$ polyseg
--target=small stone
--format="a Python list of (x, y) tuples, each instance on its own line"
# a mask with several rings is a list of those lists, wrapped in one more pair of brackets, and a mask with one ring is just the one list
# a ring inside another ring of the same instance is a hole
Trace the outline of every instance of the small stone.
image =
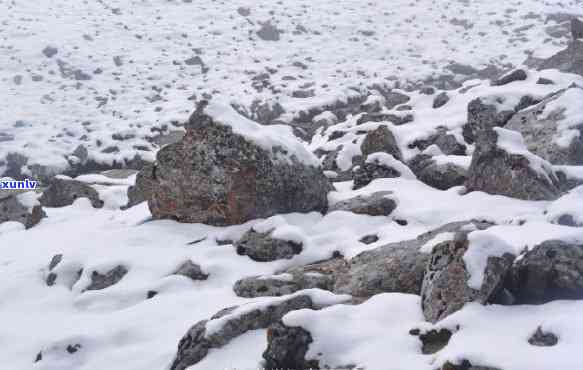
[(558, 339), (556, 335), (550, 332), (543, 332), (541, 327), (539, 326), (534, 334), (530, 337), (528, 341), (530, 345), (537, 346), (547, 347), (556, 345), (558, 343)]
[(42, 51), (42, 52), (47, 58), (51, 58), (58, 53), (58, 49), (57, 48), (50, 46), (46, 46)]

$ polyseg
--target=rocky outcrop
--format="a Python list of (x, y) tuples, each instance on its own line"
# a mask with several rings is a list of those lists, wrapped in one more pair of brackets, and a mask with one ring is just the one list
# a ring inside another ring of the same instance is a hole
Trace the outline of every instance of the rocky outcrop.
[[(565, 117), (565, 112), (572, 102), (583, 99), (583, 89), (574, 87), (566, 90), (559, 91), (536, 105), (515, 114), (505, 127), (521, 133), (529, 151), (553, 164), (560, 165), (583, 165), (583, 121), (570, 123), (569, 127), (563, 127), (563, 121), (567, 119), (572, 120), (572, 117)], [(570, 142), (562, 144), (558, 140), (562, 135), (569, 136)], [(576, 135), (568, 135), (569, 129)]]
[(555, 300), (568, 299), (583, 299), (583, 254), (583, 244), (570, 243), (558, 240), (550, 240), (539, 244), (519, 258), (512, 268), (507, 284), (508, 289), (515, 295), (518, 303), (539, 304)]
[(300, 327), (295, 327), (287, 326), (280, 321), (269, 327), (267, 335), (268, 346), (263, 355), (266, 370), (285, 369), (320, 369), (319, 364), (317, 360), (306, 360), (306, 354), (310, 345), (313, 341), (311, 334), (306, 330)]
[(367, 196), (358, 196), (347, 200), (341, 201), (333, 205), (329, 208), (329, 212), (338, 211), (348, 211), (357, 214), (361, 214), (373, 216), (387, 216), (391, 214), (397, 206), (397, 204), (395, 200), (389, 197), (393, 193), (388, 191), (380, 191)]
[(22, 223), (27, 229), (37, 225), (46, 215), (41, 206), (36, 199), (36, 194), (32, 192), (28, 192), (0, 190), (0, 223), (11, 221)]
[(244, 236), (235, 243), (236, 250), (238, 255), (245, 255), (257, 262), (264, 262), (273, 261), (281, 259), (289, 259), (302, 252), (302, 244), (298, 242), (278, 239), (271, 236), (272, 230), (265, 232), (258, 232), (252, 229), (242, 235)]
[[(232, 107), (224, 107), (217, 104), (204, 102), (199, 103), (188, 124), (186, 134), (182, 141), (167, 146), (158, 151), (153, 190), (148, 203), (153, 217), (159, 219), (174, 219), (180, 222), (205, 223), (215, 225), (226, 225), (239, 224), (252, 219), (268, 217), (279, 213), (325, 211), (327, 204), (326, 195), (332, 187), (317, 165), (317, 161), (289, 131), (280, 126), (262, 126), (246, 119), (235, 112)], [(205, 109), (211, 110), (209, 114), (205, 113)]]
[(485, 304), (494, 298), (498, 292), (502, 289), (504, 281), (515, 257), (507, 253), (500, 257), (488, 256), (482, 284), (479, 290), (471, 288), (468, 284), (470, 276), (463, 257), (469, 247), (469, 241), (467, 237), (467, 232), (458, 232), (453, 241), (446, 241), (434, 247), (427, 265), (421, 291), (423, 312), (426, 319), (434, 323), (446, 317), (462, 308), (467, 302), (477, 302)]
[[(169, 370), (185, 370), (199, 362), (208, 354), (209, 350), (219, 348), (227, 344), (233, 339), (251, 330), (264, 329), (281, 320), (284, 315), (291, 311), (306, 308), (314, 308), (311, 298), (305, 295), (299, 295), (283, 300), (274, 301), (263, 306), (257, 305), (251, 309), (242, 309), (239, 313), (235, 307), (220, 311), (209, 320), (204, 320), (197, 323), (191, 328), (180, 341), (177, 353)], [(212, 331), (207, 330), (209, 323), (214, 323)]]
[(452, 187), (463, 185), (467, 178), (467, 171), (466, 169), (452, 163), (438, 163), (428, 155), (421, 154), (416, 156), (409, 162), (409, 166), (420, 181), (432, 187), (442, 190), (446, 190)]
[[(465, 184), (469, 191), (481, 191), (491, 194), (497, 194), (525, 200), (555, 200), (559, 195), (558, 180), (549, 163), (530, 153), (525, 149), (519, 146), (523, 144), (517, 135), (521, 135), (508, 130), (497, 129), (484, 131), (479, 136), (469, 170), (468, 179)], [(509, 149), (506, 145), (502, 145), (501, 142), (512, 141), (518, 147)]]
[(402, 155), (394, 136), (386, 125), (381, 125), (376, 129), (367, 133), (367, 134), (361, 145), (361, 151), (364, 158), (365, 158), (370, 154), (381, 152), (387, 153), (393, 155), (397, 159), (401, 159)]
[(104, 203), (99, 197), (98, 193), (94, 188), (87, 184), (76, 180), (57, 177), (50, 180), (50, 182), (48, 187), (44, 190), (42, 195), (39, 199), (39, 202), (46, 207), (62, 207), (70, 205), (80, 198), (88, 198), (94, 208), (99, 208), (103, 207)]

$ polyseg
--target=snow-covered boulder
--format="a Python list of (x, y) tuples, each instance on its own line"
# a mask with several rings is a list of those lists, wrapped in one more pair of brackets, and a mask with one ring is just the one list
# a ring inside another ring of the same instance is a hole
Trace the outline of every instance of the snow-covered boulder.
[(464, 168), (454, 163), (443, 163), (435, 161), (432, 157), (424, 154), (421, 154), (414, 157), (409, 163), (410, 167), (420, 181), (428, 185), (441, 190), (446, 190), (452, 187), (463, 185), (467, 178), (467, 170)]
[(18, 222), (24, 225), (27, 229), (32, 227), (39, 223), (42, 218), (47, 216), (46, 215), (37, 199), (37, 194), (33, 192), (27, 192), (7, 190), (0, 190), (0, 224), (7, 222)]
[(39, 202), (46, 207), (62, 207), (70, 205), (80, 198), (88, 198), (94, 208), (99, 208), (103, 207), (104, 203), (99, 197), (98, 192), (92, 187), (86, 183), (62, 176), (58, 176), (50, 180), (48, 187), (44, 190), (42, 195), (39, 199)]
[(423, 313), (427, 320), (434, 323), (461, 309), (467, 302), (477, 302), (484, 304), (492, 300), (502, 288), (505, 279), (514, 259), (514, 255), (509, 252), (513, 250), (502, 241), (491, 237), (473, 239), (468, 236), (468, 232), (463, 230), (455, 234), (454, 240), (448, 240), (434, 246), (424, 276), (421, 292)]
[(510, 289), (520, 303), (543, 303), (555, 300), (568, 299), (583, 299), (583, 254), (583, 244), (557, 240), (549, 240), (538, 245), (518, 258), (511, 271), (511, 279)]
[(574, 87), (558, 92), (532, 107), (521, 111), (514, 115), (505, 128), (520, 132), (524, 138), (528, 150), (553, 164), (562, 165), (583, 165), (583, 103), (583, 88)]
[(352, 175), (354, 182), (353, 190), (354, 190), (364, 187), (374, 180), (380, 178), (388, 178), (403, 177), (411, 179), (415, 179), (415, 176), (407, 166), (390, 154), (382, 152), (369, 154), (363, 164), (355, 168)]
[(517, 132), (500, 128), (482, 131), (478, 138), (469, 171), (468, 178), (465, 184), (469, 191), (481, 191), (491, 194), (497, 194), (525, 200), (553, 200), (559, 197), (558, 180), (549, 162), (529, 152), (526, 148), (522, 136)]
[(201, 101), (189, 121), (186, 134), (182, 141), (167, 146), (158, 151), (155, 172), (155, 182), (149, 204), (153, 217), (159, 219), (169, 218), (184, 222), (224, 225), (239, 224), (255, 218), (267, 217), (280, 213), (296, 212), (325, 211), (327, 204), (327, 192), (332, 188), (321, 170), (317, 160), (291, 132), (289, 127), (276, 125), (262, 126), (238, 114), (231, 106), (213, 102)]

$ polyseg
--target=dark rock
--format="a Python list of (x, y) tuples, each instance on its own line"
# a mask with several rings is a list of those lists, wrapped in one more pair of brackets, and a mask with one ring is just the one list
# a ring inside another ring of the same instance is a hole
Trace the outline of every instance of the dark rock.
[(300, 287), (294, 280), (281, 277), (266, 277), (260, 276), (258, 277), (248, 277), (237, 281), (233, 287), (235, 294), (240, 297), (251, 298), (267, 296), (277, 297), (293, 293), (304, 288)]
[(448, 94), (446, 92), (442, 92), (436, 96), (433, 101), (432, 107), (435, 109), (437, 109), (443, 106), (448, 103), (450, 99)]
[(268, 346), (263, 355), (266, 370), (285, 369), (320, 369), (319, 364), (317, 360), (306, 360), (305, 357), (310, 345), (313, 341), (311, 334), (307, 331), (300, 327), (290, 327), (285, 325), (280, 321), (270, 326), (267, 334)]
[(558, 343), (558, 339), (556, 335), (550, 332), (543, 332), (541, 327), (539, 326), (534, 334), (530, 337), (528, 341), (530, 345), (537, 346), (547, 347), (556, 345)]
[(203, 223), (214, 225), (228, 225), (239, 224), (255, 218), (266, 218), (279, 213), (325, 211), (327, 207), (327, 194), (332, 187), (320, 168), (300, 161), (294, 155), (283, 159), (276, 159), (289, 153), (289, 148), (276, 147), (270, 152), (233, 131), (231, 127), (203, 113), (207, 103), (201, 102), (190, 119), (185, 136), (182, 141), (164, 147), (158, 152), (153, 191), (148, 203), (153, 217), (157, 219), (173, 219), (180, 222)]
[(393, 193), (389, 191), (380, 191), (367, 196), (359, 196), (339, 202), (330, 207), (329, 212), (338, 211), (346, 211), (359, 214), (374, 216), (387, 216), (391, 214), (397, 206), (397, 204), (395, 200), (388, 197)]
[(468, 116), (466, 125), (463, 126), (463, 135), (466, 142), (473, 143), (476, 139), (477, 134), (481, 131), (497, 127), (504, 127), (514, 114), (514, 110), (499, 110), (499, 105), (503, 102), (503, 98), (497, 97), (494, 102), (486, 101), (481, 98), (477, 98), (471, 101), (468, 105)]
[(447, 346), (452, 335), (452, 332), (447, 329), (442, 329), (438, 330), (431, 330), (427, 332), (419, 334), (412, 333), (412, 335), (418, 335), (422, 343), (422, 354), (434, 354), (438, 352), (442, 349)]
[(514, 259), (514, 255), (506, 254), (501, 257), (490, 256), (487, 260), (487, 264), (484, 273), (484, 279), (480, 290), (476, 290), (468, 286), (469, 275), (463, 257), (469, 246), (469, 242), (467, 238), (467, 232), (458, 232), (454, 240), (441, 243), (434, 247), (426, 269), (421, 291), (423, 312), (426, 320), (434, 323), (446, 317), (462, 308), (468, 302), (478, 302), (482, 304), (488, 303), (501, 288)]
[(583, 21), (577, 18), (572, 18), (571, 21), (571, 33), (573, 40), (582, 39), (583, 39)]
[(97, 271), (93, 271), (91, 275), (91, 282), (89, 286), (84, 291), (93, 290), (99, 290), (104, 289), (118, 283), (127, 273), (128, 271), (126, 267), (119, 265), (104, 274), (102, 274)]
[(520, 69), (517, 69), (503, 76), (492, 82), (492, 86), (501, 86), (517, 81), (522, 81), (527, 79), (528, 78), (527, 74), (524, 70)]
[(154, 297), (159, 294), (158, 293), (157, 291), (150, 290), (149, 292), (148, 290), (146, 297), (147, 295), (147, 299), (155, 298)]
[(62, 207), (70, 205), (80, 198), (88, 198), (94, 208), (99, 208), (103, 207), (104, 203), (99, 197), (98, 193), (94, 188), (87, 184), (82, 182), (70, 179), (66, 179), (55, 177), (50, 182), (48, 187), (44, 190), (42, 195), (39, 199), (39, 202), (46, 207)]
[(209, 275), (204, 273), (200, 267), (200, 266), (196, 264), (189, 260), (179, 266), (177, 270), (172, 274), (177, 275), (181, 275), (189, 278), (194, 281), (199, 280), (207, 280)]
[(550, 240), (539, 244), (519, 258), (512, 268), (510, 276), (507, 282), (507, 287), (516, 296), (518, 304), (540, 304), (556, 300), (571, 299), (583, 299), (583, 244), (575, 244), (558, 240)]
[(448, 361), (442, 366), (440, 370), (500, 370), (502, 369), (491, 367), (479, 366), (475, 366), (471, 364), (468, 360), (463, 360), (458, 364), (454, 364)]
[(155, 164), (148, 163), (137, 173), (135, 184), (128, 188), (128, 204), (124, 208), (129, 208), (133, 206), (148, 200), (152, 197), (154, 187), (156, 183), (155, 170)]
[(583, 40), (574, 40), (569, 44), (567, 48), (561, 51), (547, 59), (538, 64), (538, 70), (547, 69), (557, 69), (562, 72), (573, 73), (583, 76)]
[(538, 84), (545, 85), (551, 85), (555, 83), (551, 80), (546, 78), (540, 77), (537, 81), (536, 83)]
[(368, 122), (390, 122), (397, 126), (405, 124), (413, 121), (415, 117), (411, 114), (400, 115), (389, 113), (382, 113), (379, 112), (375, 113), (366, 113), (361, 116), (357, 121), (357, 125), (361, 125)]
[(308, 296), (300, 295), (286, 300), (274, 302), (263, 307), (254, 309), (238, 315), (231, 315), (235, 308), (231, 308), (222, 311), (215, 315), (213, 319), (221, 318), (224, 322), (222, 326), (211, 333), (207, 333), (207, 326), (208, 320), (200, 321), (191, 328), (180, 341), (177, 353), (169, 370), (185, 370), (201, 361), (208, 353), (212, 349), (220, 348), (227, 344), (233, 339), (251, 330), (264, 329), (281, 320), (284, 315), (291, 311), (307, 308), (314, 308), (312, 301)]
[(402, 174), (397, 170), (384, 164), (379, 162), (377, 159), (373, 161), (368, 161), (359, 166), (354, 170), (352, 176), (354, 181), (353, 190), (359, 189), (369, 184), (374, 180), (380, 178), (393, 178), (400, 177)]
[(366, 158), (370, 154), (380, 152), (384, 152), (393, 155), (397, 159), (401, 159), (402, 155), (394, 136), (387, 126), (381, 124), (377, 129), (368, 132), (361, 145), (361, 149), (362, 155)]
[(26, 229), (28, 229), (38, 224), (46, 215), (44, 211), (40, 205), (36, 205), (30, 208), (22, 202), (21, 195), (22, 193), (15, 191), (0, 190), (0, 224), (4, 222), (13, 221), (22, 223)]
[(261, 233), (251, 229), (243, 235), (243, 237), (235, 243), (237, 254), (242, 255), (246, 255), (253, 260), (259, 262), (266, 262), (281, 259), (289, 259), (302, 252), (302, 244), (291, 241), (276, 239), (271, 237), (271, 231)]
[[(559, 197), (558, 180), (550, 166), (543, 167), (544, 173), (540, 173), (532, 167), (529, 159), (523, 155), (510, 153), (497, 145), (498, 131), (491, 130), (482, 132), (476, 145), (469, 170), (468, 179), (465, 185), (469, 191), (481, 191), (491, 194), (497, 194), (525, 200), (553, 200)], [(503, 134), (509, 134), (512, 132), (508, 131)]]
[(261, 39), (265, 41), (279, 41), (281, 32), (276, 26), (272, 25), (270, 21), (268, 21), (264, 23), (259, 23), (261, 24), (261, 28), (257, 31), (257, 36)]
[(51, 58), (58, 53), (58, 49), (57, 48), (50, 46), (46, 46), (42, 51), (42, 52), (47, 58)]
[(425, 139), (420, 139), (416, 140), (409, 145), (410, 148), (417, 148), (422, 151), (423, 151), (432, 145), (436, 145), (440, 149), (443, 154), (448, 155), (466, 155), (466, 145), (459, 143), (455, 135), (448, 133), (446, 129), (438, 128), (437, 133), (431, 135)]
[(452, 187), (463, 185), (467, 179), (467, 173), (466, 169), (452, 163), (437, 164), (430, 156), (424, 155), (417, 155), (409, 162), (409, 166), (418, 179), (429, 186), (442, 190), (446, 190)]
[(358, 241), (364, 244), (372, 244), (378, 241), (379, 239), (377, 235), (367, 235), (363, 237)]
[(57, 277), (58, 277), (56, 273), (51, 271), (62, 261), (63, 255), (61, 254), (56, 254), (58, 255), (53, 256), (50, 262), (48, 267), (49, 269), (49, 273), (46, 278), (45, 282), (46, 282), (47, 286), (53, 286), (56, 281)]

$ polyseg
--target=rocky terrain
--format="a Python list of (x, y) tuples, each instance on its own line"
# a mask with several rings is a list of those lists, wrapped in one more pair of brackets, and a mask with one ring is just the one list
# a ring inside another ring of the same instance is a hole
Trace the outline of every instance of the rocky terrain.
[(285, 0), (281, 2), (160, 0), (101, 1), (73, 5), (60, 0), (31, 4), (0, 0), (0, 77), (4, 99), (0, 100), (0, 181), (38, 180), (36, 191), (0, 188), (0, 358), (7, 369), (78, 370), (330, 369), (459, 370), (580, 370), (583, 336), (583, 3), (577, 0), (557, 2), (415, 1), (370, 2)]

